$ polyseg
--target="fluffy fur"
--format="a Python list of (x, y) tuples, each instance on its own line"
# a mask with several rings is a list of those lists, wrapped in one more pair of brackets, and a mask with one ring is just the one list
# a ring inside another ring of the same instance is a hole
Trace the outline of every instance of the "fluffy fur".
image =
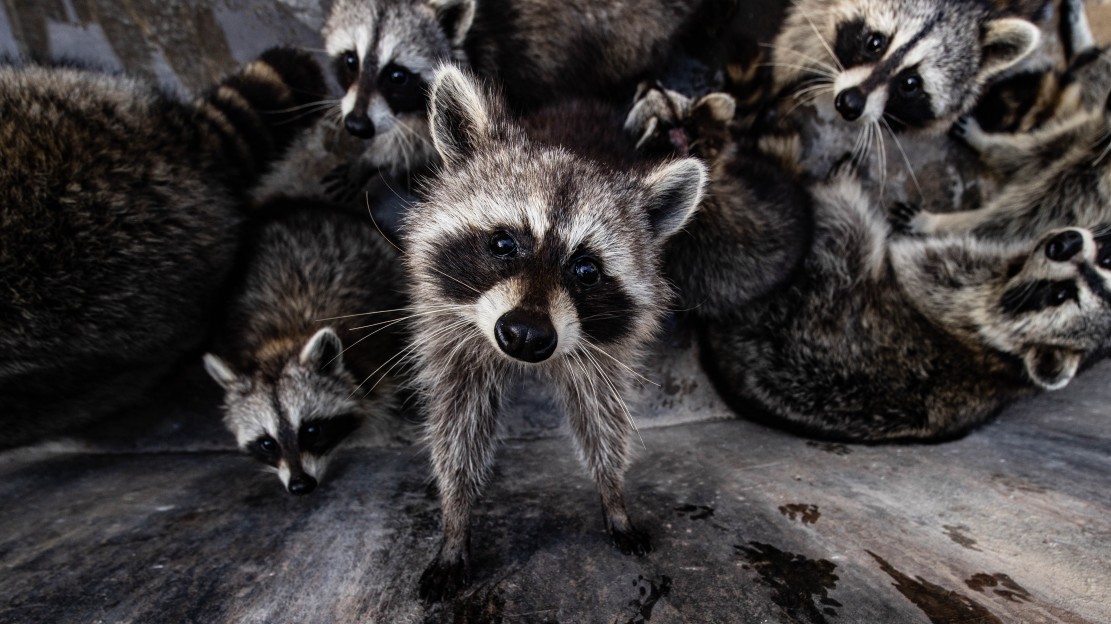
[(774, 82), (777, 91), (836, 110), (846, 121), (864, 124), (885, 124), (896, 130), (943, 130), (974, 105), (986, 83), (1031, 53), (1040, 40), (1040, 32), (1031, 21), (1001, 13), (986, 0), (800, 0), (792, 5), (774, 46)]
[(855, 176), (844, 166), (815, 188), (815, 238), (813, 250), (789, 286), (738, 311), (735, 319), (710, 324), (704, 335), (704, 355), (719, 391), (743, 413), (762, 415), (773, 422), (829, 437), (867, 441), (946, 438), (959, 434), (990, 417), (1005, 403), (1041, 389), (1054, 390), (1065, 386), (1083, 365), (1098, 356), (1111, 332), (1111, 239), (1081, 228), (1048, 231), (1035, 241), (991, 242), (968, 236), (892, 240), (884, 213), (864, 192)]
[(73, 69), (32, 66), (0, 67), (0, 224), (0, 389), (0, 415), (6, 431), (0, 447), (21, 444), (42, 435), (92, 420), (129, 402), (204, 339), (217, 294), (232, 265), (247, 188), (309, 120), (292, 111), (324, 92), (323, 78), (314, 61), (297, 51), (274, 49), (191, 104), (183, 103), (134, 80)]
[(283, 199), (260, 206), (258, 221), (251, 224), (242, 256), (246, 259), (226, 321), (220, 350), (225, 356), (205, 355), (206, 370), (225, 390), (224, 420), (242, 449), (275, 470), (290, 493), (307, 495), (322, 479), (331, 452), (365, 420), (378, 439), (406, 438), (405, 426), (394, 417), (392, 377), (398, 368), (387, 365), (401, 349), (401, 310), (404, 304), (400, 259), (366, 216), (306, 199)]
[[(469, 557), (469, 514), (490, 471), (501, 396), (514, 370), (535, 369), (556, 386), (581, 455), (600, 492), (606, 525), (620, 550), (639, 554), (649, 549), (648, 537), (633, 526), (625, 509), (623, 485), (632, 419), (624, 401), (643, 347), (655, 333), (670, 293), (659, 272), (663, 243), (687, 222), (701, 199), (706, 169), (693, 158), (669, 162), (640, 173), (616, 169), (548, 142), (529, 140), (520, 127), (509, 122), (500, 99), (485, 94), (475, 81), (449, 65), (440, 70), (431, 89), (431, 128), (445, 168), (426, 188), (427, 198), (405, 220), (408, 271), (414, 308), (413, 349), (419, 363), (418, 383), (426, 404), (432, 464), (442, 500), (444, 538), (437, 555), (421, 577), (421, 595), (434, 600), (450, 594), (466, 583)], [(575, 121), (553, 114), (550, 123), (576, 125)]]

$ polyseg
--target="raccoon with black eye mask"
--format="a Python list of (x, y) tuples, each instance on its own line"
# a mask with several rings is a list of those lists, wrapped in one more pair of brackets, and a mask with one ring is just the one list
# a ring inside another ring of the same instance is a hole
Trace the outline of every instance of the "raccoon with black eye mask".
[[(582, 457), (600, 492), (606, 526), (620, 551), (639, 554), (650, 550), (649, 538), (632, 524), (624, 503), (623, 484), (633, 423), (625, 401), (642, 350), (655, 334), (671, 293), (659, 272), (664, 242), (687, 222), (699, 205), (707, 175), (704, 166), (695, 159), (681, 159), (640, 170), (618, 169), (555, 145), (532, 139), (510, 120), (499, 98), (484, 93), (475, 80), (446, 65), (433, 83), (430, 116), (433, 139), (445, 165), (439, 175), (428, 182), (425, 199), (412, 210), (402, 225), (413, 308), (412, 347), (417, 360), (417, 381), (428, 416), (427, 436), (443, 512), (443, 539), (438, 553), (420, 578), (420, 595), (432, 601), (451, 595), (468, 582), (470, 512), (488, 476), (494, 456), (496, 424), (503, 394), (515, 370), (535, 370), (555, 385)], [(575, 121), (552, 114), (547, 122), (573, 125)], [(620, 134), (620, 116), (615, 116), (614, 132)]]
[(1040, 41), (1040, 30), (1030, 21), (1014, 16), (1016, 11), (1039, 12), (1037, 7), (1007, 5), (1008, 12), (988, 0), (802, 0), (793, 4), (773, 47), (775, 92), (832, 109), (846, 122), (861, 124), (883, 124), (894, 131), (943, 131), (974, 105), (987, 82), (1029, 55)]

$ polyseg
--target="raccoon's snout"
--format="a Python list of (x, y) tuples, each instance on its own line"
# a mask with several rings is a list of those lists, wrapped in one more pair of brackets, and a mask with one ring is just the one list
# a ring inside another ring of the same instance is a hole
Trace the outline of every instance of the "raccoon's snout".
[(1078, 230), (1067, 230), (1056, 235), (1046, 244), (1045, 253), (1048, 259), (1055, 262), (1064, 262), (1068, 261), (1077, 255), (1084, 248), (1084, 237)]
[(372, 139), (377, 131), (373, 122), (366, 113), (358, 114), (353, 111), (346, 116), (344, 123), (345, 127), (350, 134), (362, 139)]
[(497, 343), (504, 353), (516, 359), (531, 363), (538, 363), (547, 359), (554, 353), (558, 339), (556, 331), (547, 315), (525, 311), (518, 308), (504, 314), (497, 320), (494, 330)]
[(318, 482), (313, 477), (306, 474), (302, 474), (291, 478), (288, 487), (288, 491), (292, 494), (300, 496), (310, 494), (315, 488)]
[(853, 87), (842, 91), (835, 98), (835, 108), (842, 117), (848, 121), (855, 121), (861, 117), (867, 105), (867, 98), (863, 92), (857, 87)]

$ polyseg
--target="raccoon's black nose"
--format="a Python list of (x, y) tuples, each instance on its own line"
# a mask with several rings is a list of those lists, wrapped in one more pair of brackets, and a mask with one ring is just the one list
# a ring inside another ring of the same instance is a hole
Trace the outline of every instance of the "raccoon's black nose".
[(545, 360), (553, 354), (557, 344), (557, 334), (547, 315), (537, 314), (519, 309), (515, 309), (501, 316), (495, 324), (495, 338), (500, 348), (509, 356), (530, 363), (537, 363)]
[(347, 131), (358, 138), (367, 139), (374, 138), (376, 131), (374, 124), (366, 114), (358, 115), (354, 113), (349, 113), (346, 117), (344, 123)]
[(1048, 259), (1057, 262), (1064, 262), (1070, 260), (1083, 249), (1084, 239), (1081, 233), (1075, 230), (1067, 230), (1056, 235), (1046, 244), (1045, 253)]
[(315, 489), (317, 482), (314, 478), (308, 475), (302, 474), (291, 478), (288, 487), (288, 491), (292, 494), (300, 496), (309, 494)]
[(835, 99), (835, 108), (846, 121), (854, 121), (862, 116), (867, 103), (867, 98), (859, 88), (853, 87), (840, 92)]

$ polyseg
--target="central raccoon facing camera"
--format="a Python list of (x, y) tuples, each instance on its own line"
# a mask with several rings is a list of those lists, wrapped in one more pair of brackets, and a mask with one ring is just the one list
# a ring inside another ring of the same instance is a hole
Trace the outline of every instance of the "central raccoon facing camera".
[(720, 393), (740, 411), (826, 437), (863, 441), (945, 438), (955, 436), (988, 419), (1006, 403), (1037, 391), (1061, 389), (1086, 365), (1098, 357), (1111, 334), (1111, 236), (1084, 228), (1049, 229), (1035, 238), (1012, 242), (993, 242), (966, 235), (918, 239), (903, 237), (892, 239), (886, 215), (867, 195), (850, 167), (842, 166), (815, 188), (815, 245), (789, 285), (740, 310), (732, 320), (708, 324), (704, 334), (704, 359)]
[[(550, 380), (557, 390), (572, 433), (601, 496), (605, 524), (619, 550), (640, 554), (650, 549), (648, 536), (634, 527), (626, 510), (623, 488), (633, 421), (625, 402), (642, 351), (657, 330), (671, 293), (660, 273), (663, 245), (691, 218), (702, 196), (706, 170), (696, 159), (681, 159), (636, 171), (570, 151), (559, 137), (583, 139), (577, 129), (600, 126), (585, 124), (575, 115), (589, 113), (589, 106), (553, 112), (529, 126), (530, 136), (510, 120), (502, 103), (453, 66), (441, 68), (432, 86), (430, 124), (445, 168), (428, 184), (426, 199), (412, 210), (402, 226), (407, 248), (406, 262), (415, 312), (412, 335), (419, 364), (417, 379), (426, 406), (432, 463), (442, 502), (443, 536), (439, 551), (420, 579), (420, 595), (434, 601), (454, 593), (468, 581), (470, 512), (491, 470), (501, 399), (515, 372), (533, 370)], [(612, 116), (613, 131), (620, 139), (620, 116)], [(547, 127), (548, 141), (532, 139)]]
[(245, 261), (219, 345), (223, 357), (208, 353), (204, 359), (207, 372), (225, 389), (225, 421), (241, 448), (275, 471), (290, 494), (309, 494), (323, 478), (331, 451), (362, 426), (363, 440), (380, 444), (414, 437), (396, 413), (394, 395), (402, 366), (396, 359), (402, 349), (403, 288), (400, 259), (368, 217), (313, 200), (285, 198), (259, 206), (242, 251)]
[(5, 429), (0, 448), (19, 444), (108, 414), (138, 397), (205, 340), (217, 298), (234, 262), (243, 209), (251, 185), (311, 118), (294, 111), (324, 94), (323, 75), (310, 57), (294, 50), (274, 49), (189, 105), (134, 80), (75, 69), (37, 66), (0, 66), (0, 281), (0, 421)]
[(987, 0), (801, 0), (793, 4), (773, 47), (775, 92), (832, 109), (847, 123), (885, 124), (894, 130), (943, 130), (975, 104), (986, 83), (1030, 54), (1040, 41), (1040, 31), (1033, 23), (1016, 15), (1034, 17), (1045, 3), (991, 2)]

